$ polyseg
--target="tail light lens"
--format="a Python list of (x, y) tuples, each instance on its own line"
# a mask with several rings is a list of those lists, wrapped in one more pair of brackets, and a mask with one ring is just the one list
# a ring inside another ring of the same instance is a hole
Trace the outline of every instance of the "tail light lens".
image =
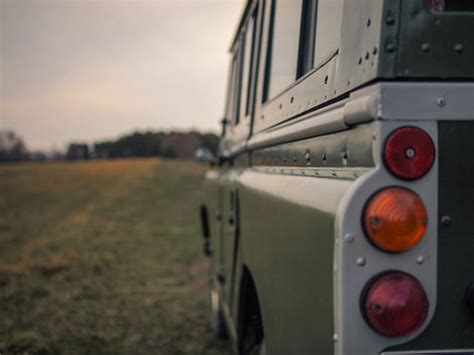
[(429, 9), (434, 12), (470, 12), (474, 11), (474, 2), (471, 0), (427, 0), (427, 4)]
[(433, 164), (435, 156), (435, 148), (433, 142), (428, 134), (424, 131), (415, 127), (403, 127), (393, 132), (389, 137), (386, 142), (384, 154), (385, 162), (387, 167), (391, 173), (400, 178), (408, 180), (412, 180), (420, 178), (428, 172)]
[(426, 319), (428, 313), (429, 303), (426, 293), (422, 286), (416, 279), (409, 275), (399, 272), (391, 272), (378, 278), (370, 284), (363, 296), (361, 304), (365, 319), (374, 330), (383, 335), (389, 337), (398, 337), (410, 335), (421, 327)]
[(380, 191), (373, 196), (369, 201), (365, 209), (363, 219), (366, 234), (370, 241), (377, 247), (388, 252), (403, 252), (415, 246), (421, 239), (425, 233), (427, 222), (427, 214), (425, 206), (417, 194), (407, 189), (399, 187), (391, 187)]
[(445, 5), (445, 0), (429, 0), (427, 1), (429, 9), (434, 12), (443, 12), (445, 9), (446, 3)]

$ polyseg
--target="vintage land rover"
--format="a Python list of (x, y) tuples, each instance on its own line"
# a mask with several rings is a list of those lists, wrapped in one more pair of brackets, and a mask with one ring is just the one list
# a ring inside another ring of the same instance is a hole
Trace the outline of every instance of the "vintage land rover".
[(239, 354), (304, 355), (474, 354), (474, 0), (248, 0), (232, 43), (226, 110), (217, 161), (207, 174), (201, 214), (206, 253), (210, 256), (210, 293), (216, 334), (228, 334)]

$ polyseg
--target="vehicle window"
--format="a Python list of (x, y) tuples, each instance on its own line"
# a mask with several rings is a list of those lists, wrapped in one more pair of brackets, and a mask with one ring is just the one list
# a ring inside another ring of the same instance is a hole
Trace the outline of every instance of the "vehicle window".
[[(339, 46), (342, 20), (342, 16), (343, 0), (319, 0), (317, 6), (317, 23), (315, 46), (314, 62), (313, 66), (317, 67), (326, 61), (337, 51)], [(327, 16), (327, 14), (331, 14), (331, 16)]]
[(236, 77), (237, 65), (236, 54), (234, 53), (232, 60), (231, 69), (229, 78), (228, 93), (228, 101), (227, 106), (226, 117), (229, 123), (234, 121), (234, 108), (235, 104), (234, 100), (235, 96), (235, 87)]
[(253, 23), (251, 18), (242, 35), (243, 46), (244, 50), (243, 52), (242, 81), (242, 90), (241, 99), (240, 106), (241, 104), (240, 112), (241, 118), (246, 116), (247, 112), (246, 107), (246, 103), (249, 97), (248, 89), (250, 81), (249, 74), (251, 73), (250, 66), (250, 57), (252, 46), (252, 41)]
[(242, 98), (242, 103), (244, 106), (241, 111), (244, 112), (244, 116), (248, 115), (250, 111), (251, 97), (251, 84), (252, 70), (254, 61), (254, 57), (256, 29), (255, 22), (257, 11), (255, 10), (250, 18), (246, 29), (245, 38), (245, 53), (244, 60), (242, 89), (246, 91), (245, 92)]
[(231, 89), (229, 109), (229, 120), (235, 125), (239, 124), (240, 108), (241, 84), (242, 73), (241, 68), (242, 58), (240, 46), (238, 42), (233, 50), (232, 74), (231, 75)]
[(270, 24), (270, 36), (267, 54), (265, 86), (264, 89), (264, 101), (275, 96), (295, 81), (297, 74), (298, 56), (299, 52), (300, 22), (302, 11), (303, 0), (273, 0), (272, 4)]
[(318, 0), (303, 0), (300, 31), (298, 63), (297, 72), (297, 79), (311, 70), (314, 66), (314, 59), (316, 27)]

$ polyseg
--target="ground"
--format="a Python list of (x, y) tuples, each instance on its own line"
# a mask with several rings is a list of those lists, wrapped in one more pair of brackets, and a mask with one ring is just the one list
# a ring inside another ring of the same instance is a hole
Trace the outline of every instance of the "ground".
[(151, 159), (108, 160), (107, 161), (31, 163), (0, 166), (0, 354), (228, 354), (225, 343), (218, 342), (210, 335), (207, 290), (207, 261), (203, 256), (197, 212), (205, 167), (191, 162)]

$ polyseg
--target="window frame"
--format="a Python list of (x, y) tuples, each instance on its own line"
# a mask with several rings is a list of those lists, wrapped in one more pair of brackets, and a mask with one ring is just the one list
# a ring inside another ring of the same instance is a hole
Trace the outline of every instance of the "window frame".
[(318, 0), (301, 0), (302, 9), (299, 18), (298, 48), (295, 77), (293, 81), (270, 98), (270, 93), (272, 68), (275, 27), (275, 20), (276, 10), (279, 0), (271, 0), (271, 4), (269, 26), (267, 37), (267, 49), (265, 55), (265, 66), (264, 73), (262, 103), (264, 104), (277, 97), (294, 85), (299, 79), (314, 69), (314, 60), (315, 56), (318, 7)]
[[(261, 58), (258, 70), (259, 74), (257, 90), (255, 98), (256, 102), (252, 131), (252, 136), (257, 135), (264, 130), (271, 129), (277, 125), (301, 115), (322, 105), (340, 95), (343, 90), (334, 86), (338, 83), (336, 76), (336, 65), (340, 61), (339, 54), (341, 43), (342, 17), (346, 9), (345, 1), (337, 0), (335, 7), (336, 24), (330, 28), (337, 28), (336, 37), (331, 36), (335, 41), (335, 46), (322, 57), (317, 60), (320, 44), (325, 41), (318, 42), (321, 34), (328, 25), (325, 21), (321, 21), (321, 14), (319, 10), (321, 5), (327, 5), (326, 0), (318, 0), (318, 10), (316, 24), (314, 60), (313, 68), (297, 79), (288, 87), (274, 97), (265, 100), (265, 92), (267, 83), (265, 81), (269, 67), (267, 63), (269, 48), (271, 41), (273, 29), (271, 25), (272, 17), (272, 1), (267, 1), (262, 15), (261, 50)], [(325, 25), (320, 27), (320, 22)]]

